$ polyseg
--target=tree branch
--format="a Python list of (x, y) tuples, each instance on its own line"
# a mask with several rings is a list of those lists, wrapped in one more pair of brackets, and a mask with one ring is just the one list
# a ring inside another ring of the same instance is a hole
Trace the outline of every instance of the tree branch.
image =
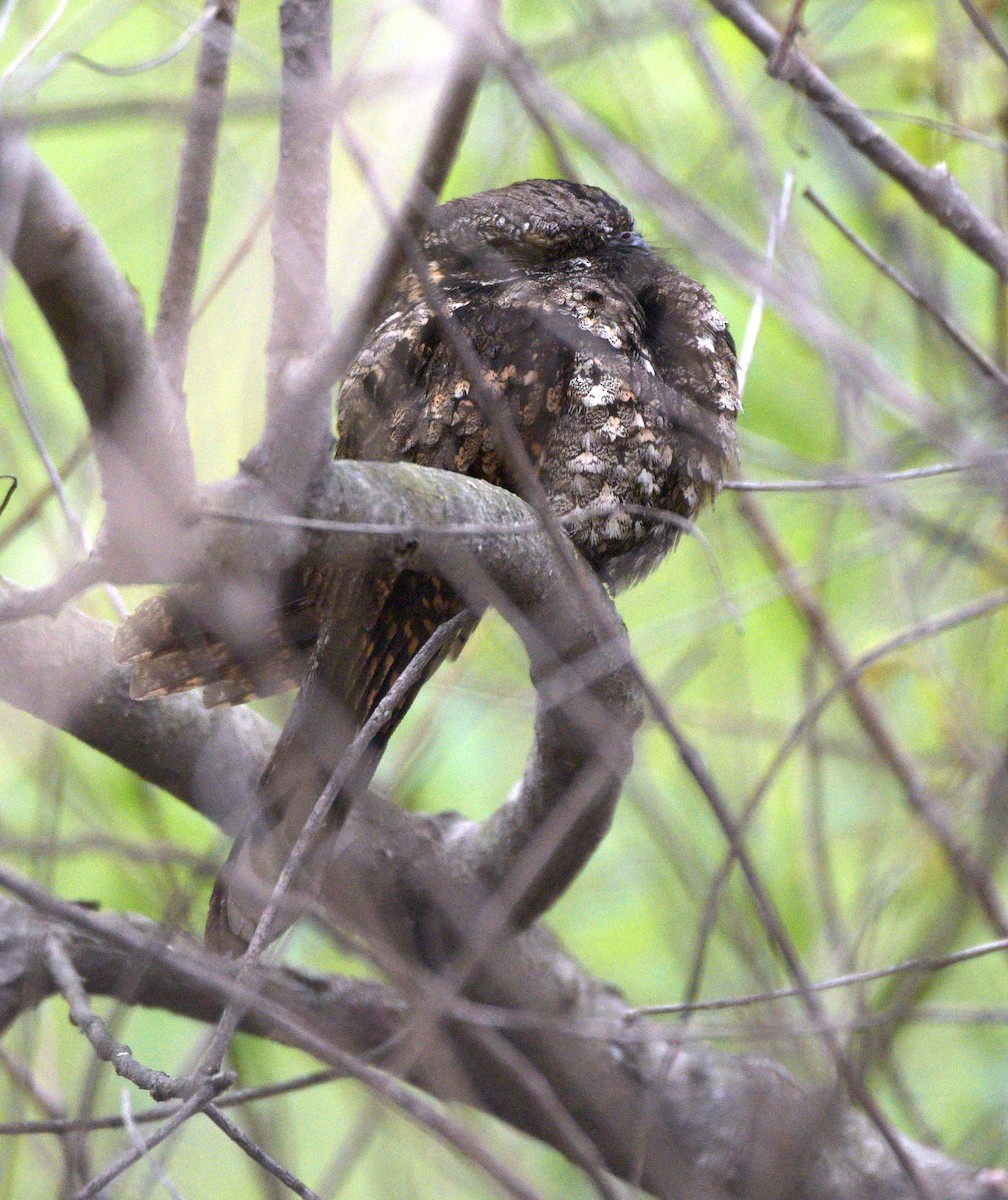
[[(0, 625), (0, 698), (108, 755), (153, 784), (179, 796), (230, 833), (237, 833), (252, 801), (258, 779), (276, 737), (276, 730), (250, 709), (207, 710), (196, 693), (139, 703), (129, 698), (129, 669), (113, 661), (112, 626), (69, 608), (55, 617), (42, 617)], [(0, 602), (19, 592), (9, 584), (0, 582)]]
[[(621, 997), (591, 978), (543, 931), (531, 931), (498, 947), (481, 971), (480, 1002), (495, 994), (497, 1009), (461, 1002), (409, 1078), (441, 1099), (462, 1099), (553, 1145), (557, 1131), (522, 1086), (488, 1086), (501, 1072), (479, 1031), (495, 1027), (544, 1073), (555, 1094), (599, 1148), (612, 1173), (628, 1179), (645, 1109), (652, 1117), (643, 1147), (641, 1184), (653, 1195), (674, 1200), (862, 1200), (867, 1196), (901, 1200), (913, 1193), (868, 1122), (846, 1109), (833, 1093), (801, 1086), (769, 1060), (718, 1054), (700, 1045), (680, 1043), (658, 1024), (633, 1018)], [(183, 940), (164, 946), (160, 929), (141, 918), (81, 912), (79, 921), (41, 915), (18, 901), (0, 902), (0, 1024), (6, 1025), (55, 990), (44, 964), (45, 938), (55, 930), (87, 991), (212, 1022), (230, 997), (236, 967)], [(311, 980), (283, 970), (260, 968), (254, 989), (242, 989), (246, 1029), (307, 1050), (323, 1061), (338, 1062), (349, 1052), (393, 1068), (399, 1036), (408, 1025), (412, 1006), (392, 987), (353, 980)], [(942, 1200), (1001, 1200), (1008, 1192), (1006, 1173), (967, 1168), (926, 1147), (907, 1141), (904, 1148)], [(399, 813), (398, 829), (381, 849), (410, 850), (407, 816)], [(436, 851), (426, 869), (445, 865)]]
[[(572, 612), (545, 533), (528, 533), (528, 510), (516, 496), (460, 476), (401, 465), (334, 462), (314, 504), (312, 519), (344, 524), (307, 531), (309, 551), (330, 563), (384, 560), (444, 574), (476, 604), (499, 602), (527, 643), (539, 694), (536, 743), (523, 782), (510, 805), (484, 824), (412, 815), (370, 796), (352, 810), (323, 888), (324, 916), (364, 939), (400, 983), (413, 991), (431, 970), (460, 983), (466, 999), (511, 1012), (519, 1025), (505, 1034), (601, 1152), (608, 1168), (627, 1179), (638, 1169), (634, 1148), (640, 1146), (644, 1185), (659, 1196), (784, 1195), (831, 1197), (882, 1194), (880, 1177), (893, 1197), (914, 1194), (874, 1129), (835, 1099), (805, 1091), (772, 1065), (675, 1044), (659, 1029), (597, 1042), (557, 1028), (556, 1019), (588, 1016), (626, 1022), (626, 1005), (585, 974), (543, 932), (501, 937), (518, 899), (534, 895), (520, 916), (528, 920), (560, 893), (595, 842), (574, 825), (590, 810), (605, 822), (617, 793), (637, 712), (637, 694), (626, 682), (626, 645), (616, 637), (602, 638), (588, 617)], [(129, 764), (148, 777), (163, 771), (162, 756), (205, 761), (212, 734), (248, 741), (252, 774), (264, 755), (261, 730), (242, 729), (240, 712), (215, 713), (216, 731), (189, 697), (140, 704), (127, 701), (122, 669), (93, 670), (108, 654), (107, 631), (74, 614), (63, 614), (58, 661), (41, 673), (34, 645), (21, 650), (34, 678), (46, 677), (45, 697), (21, 681), (11, 698), (88, 735), (100, 748), (129, 755)], [(417, 1081), (473, 1102), (549, 1142), (559, 1137), (557, 1120), (542, 1110), (541, 1091), (505, 1073), (510, 1086), (489, 1087), (505, 1068), (486, 1039), (453, 1020), (450, 1064), (431, 1078), (429, 1029), (416, 1061)], [(969, 1170), (902, 1141), (904, 1152), (938, 1195), (949, 1197), (993, 1197), (1002, 1193)], [(52, 714), (51, 699), (82, 659), (105, 685), (71, 705), (69, 714)], [(609, 709), (617, 734), (602, 755), (586, 744), (593, 714), (570, 703), (572, 695)], [(243, 538), (261, 542), (256, 525), (235, 523), (227, 536), (207, 532), (208, 544), (233, 557)], [(451, 1014), (455, 994), (421, 988), (418, 1004)], [(193, 776), (176, 771), (173, 787), (189, 803), (206, 804)], [(130, 724), (154, 703), (162, 709), (143, 739)], [(42, 619), (3, 630), (9, 644), (15, 633), (38, 642)], [(478, 538), (443, 534), (463, 521), (487, 531)], [(313, 1024), (292, 1023), (312, 1033), (309, 1049), (328, 1062)], [(646, 1104), (653, 1115), (641, 1147), (637, 1116)], [(169, 1002), (155, 975), (148, 993), (153, 1003)], [(500, 850), (506, 861), (486, 879), (487, 865)], [(531, 886), (553, 871), (563, 885)], [(347, 532), (348, 519), (368, 520), (361, 533)], [(102, 989), (74, 960), (88, 990)], [(391, 540), (387, 530), (398, 525), (407, 533)], [(465, 1064), (461, 1091), (456, 1072)]]
[(1003, 280), (1008, 280), (1008, 234), (977, 208), (944, 165), (926, 168), (874, 124), (821, 70), (790, 45), (782, 62), (777, 62), (784, 40), (771, 24), (745, 0), (710, 0), (711, 4), (780, 69), (773, 73), (807, 98), (818, 112), (843, 133), (854, 149), (902, 186), (921, 208), (994, 269)]
[(193, 468), (187, 431), (160, 370), (135, 292), (118, 270), (98, 236), (68, 193), (15, 130), (0, 124), (0, 248), (21, 275), (57, 339), (91, 425), (106, 504), (105, 541), (135, 570), (145, 570), (154, 544), (160, 560), (171, 560), (173, 535), (194, 491)]
[(238, 0), (219, 0), (216, 14), (204, 30), (179, 172), (179, 183), (169, 256), (161, 289), (154, 341), (170, 385), (182, 397), (193, 300), (205, 235), (217, 157), (220, 125), (224, 110), (233, 31)]
[(328, 385), (307, 390), (292, 390), (285, 381), (288, 370), (317, 353), (330, 331), (330, 312), (327, 282), (327, 234), (329, 219), (333, 93), (331, 69), (331, 6), (329, 0), (284, 0), (279, 8), (282, 57), (279, 161), (273, 219), (274, 306), (267, 352), (267, 419), (261, 440), (246, 461), (248, 468), (271, 479), (277, 488), (299, 498), (330, 451), (331, 439), (331, 404)]

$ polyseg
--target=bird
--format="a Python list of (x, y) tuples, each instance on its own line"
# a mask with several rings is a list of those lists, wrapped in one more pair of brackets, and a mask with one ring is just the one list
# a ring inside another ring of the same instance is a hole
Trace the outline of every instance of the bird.
[[(480, 406), (480, 383), (512, 422), (550, 505), (579, 553), (610, 590), (618, 593), (657, 566), (737, 461), (736, 424), (740, 410), (736, 349), (726, 321), (707, 290), (649, 246), (625, 205), (600, 187), (562, 179), (532, 179), (448, 201), (435, 208), (419, 243), (426, 269), (407, 268), (345, 376), (336, 399), (336, 458), (435, 466), (519, 491), (519, 477)], [(134, 665), (130, 693), (138, 699), (202, 685), (206, 703), (235, 703), (300, 683), (300, 690), (259, 785), (259, 807), (214, 888), (205, 938), (212, 948), (234, 955), (243, 953), (290, 847), (347, 746), (427, 638), (466, 607), (446, 580), (409, 570), (327, 570), (309, 562), (285, 587), (274, 619), (257, 647), (239, 653), (202, 624), (190, 590), (178, 588), (144, 602), (116, 633), (116, 654)], [(369, 783), (385, 744), (426, 678), (449, 653), (457, 653), (478, 619), (472, 613), (401, 702), (344, 787), (345, 802)], [(446, 319), (472, 347), (484, 377), (475, 383), (445, 328)]]

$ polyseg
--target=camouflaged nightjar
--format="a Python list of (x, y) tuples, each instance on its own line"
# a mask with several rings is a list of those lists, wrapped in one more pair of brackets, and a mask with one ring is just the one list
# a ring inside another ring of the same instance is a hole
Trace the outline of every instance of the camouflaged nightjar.
[[(638, 510), (651, 508), (689, 519), (715, 490), (735, 452), (735, 420), (739, 407), (734, 346), (725, 321), (706, 290), (648, 249), (625, 208), (601, 189), (563, 181), (534, 180), (450, 202), (437, 209), (423, 245), (447, 308), (463, 329), (513, 417), (555, 510), (592, 566), (617, 588), (639, 578), (658, 562), (678, 536), (677, 524), (652, 520)], [(415, 274), (410, 273), (352, 369), (339, 396), (339, 456), (386, 461), (404, 460), (455, 470), (509, 487), (512, 481), (470, 392), (470, 381), (439, 334), (438, 321)]]
[[(735, 423), (739, 408), (735, 348), (724, 318), (705, 289), (648, 248), (625, 207), (599, 188), (558, 180), (531, 180), (446, 203), (435, 210), (422, 246), (442, 303), (470, 343), (518, 431), (556, 514), (592, 567), (614, 590), (637, 580), (657, 564), (704, 501), (714, 496), (736, 452)], [(263, 650), (253, 677), (217, 646), (205, 647), (201, 662), (183, 653), (172, 676), (171, 615), (152, 606), (148, 623), (159, 630), (144, 642), (140, 609), (122, 643), (140, 651), (133, 693), (156, 694), (204, 682), (210, 702), (232, 702), (291, 683), (284, 656), (309, 647), (312, 656), (298, 699), (261, 783), (263, 807), (216, 887), (207, 931), (210, 943), (231, 953), (242, 950), (288, 850), (347, 744), (434, 629), (462, 609), (461, 600), (443, 580), (412, 572), (322, 573), (309, 569), (286, 611), (298, 617), (277, 617), (276, 649)], [(407, 272), (344, 381), (337, 402), (337, 457), (435, 466), (513, 487), (513, 478), (416, 273)], [(413, 698), (414, 688), (355, 778), (355, 787), (365, 786), (390, 732)]]

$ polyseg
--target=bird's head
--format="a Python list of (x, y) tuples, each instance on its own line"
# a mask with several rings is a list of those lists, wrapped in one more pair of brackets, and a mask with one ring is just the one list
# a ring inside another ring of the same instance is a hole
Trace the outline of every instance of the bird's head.
[(425, 251), (431, 259), (458, 257), (477, 262), (484, 254), (490, 261), (501, 256), (521, 262), (545, 262), (591, 254), (609, 245), (644, 246), (628, 210), (601, 188), (565, 180), (531, 179), (445, 203), (435, 210), (424, 238)]

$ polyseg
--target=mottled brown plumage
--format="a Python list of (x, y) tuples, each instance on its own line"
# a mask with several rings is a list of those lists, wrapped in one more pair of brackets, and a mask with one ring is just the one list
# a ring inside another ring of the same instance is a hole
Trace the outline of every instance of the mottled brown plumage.
[[(444, 306), (471, 344), (518, 430), (553, 508), (582, 554), (611, 587), (618, 590), (648, 572), (675, 542), (680, 528), (716, 490), (735, 453), (735, 420), (739, 408), (732, 337), (707, 291), (647, 248), (625, 208), (600, 189), (562, 181), (533, 180), (450, 202), (436, 209), (422, 244)], [(234, 876), (271, 881), (343, 749), (433, 629), (460, 609), (460, 601), (443, 581), (406, 572), (397, 576), (343, 573), (309, 578), (240, 670), (211, 638), (190, 662), (167, 627), (183, 623), (155, 603), (145, 618), (141, 609), (123, 643), (141, 654), (135, 693), (211, 681), (211, 700), (235, 700), (285, 683), (301, 652), (315, 645), (301, 693), (261, 784), (266, 806), (244, 848), (232, 855)], [(353, 365), (339, 394), (337, 457), (414, 463), (459, 471), (510, 488), (512, 475), (417, 275), (409, 271)], [(237, 949), (250, 934), (261, 905), (234, 881), (229, 891), (217, 888), (208, 933), (216, 945)], [(358, 788), (370, 777), (380, 746), (354, 780)], [(143, 622), (158, 628), (158, 637), (144, 637)]]

